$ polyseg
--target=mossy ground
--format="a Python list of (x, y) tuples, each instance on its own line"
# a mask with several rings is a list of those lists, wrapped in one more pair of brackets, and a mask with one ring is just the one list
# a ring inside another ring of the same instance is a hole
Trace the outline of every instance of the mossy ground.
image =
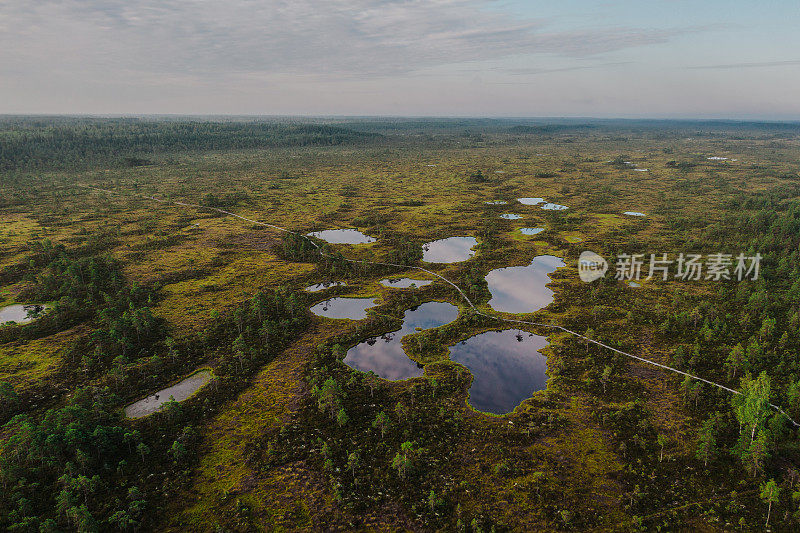
[(13, 383), (18, 392), (31, 391), (35, 392), (39, 383), (51, 380), (65, 362), (65, 354), (70, 343), (79, 333), (79, 328), (69, 330), (39, 339), (24, 341), (26, 340), (0, 344), (0, 381), (7, 381)]
[[(0, 211), (0, 267), (22, 262), (30, 241), (46, 237), (56, 242), (84, 244), (90, 236), (105, 236), (110, 244), (104, 250), (124, 261), (126, 274), (134, 281), (160, 284), (163, 297), (154, 309), (177, 339), (207, 327), (213, 311), (224, 312), (262, 287), (288, 286), (295, 289), (325, 280), (311, 264), (287, 262), (278, 253), (280, 233), (201, 209), (175, 207), (135, 196), (142, 194), (195, 203), (207, 192), (240, 194), (242, 199), (226, 209), (251, 218), (304, 232), (325, 228), (356, 227), (380, 239), (372, 246), (338, 247), (347, 257), (369, 259), (389, 251), (380, 235), (402, 235), (419, 243), (453, 235), (481, 235), (488, 225), (495, 241), (472, 261), (481, 271), (528, 262), (538, 254), (563, 256), (568, 266), (554, 275), (555, 304), (534, 318), (561, 324), (579, 315), (591, 315), (597, 329), (616, 332), (634, 345), (638, 355), (666, 363), (671, 348), (658, 345), (647, 326), (630, 327), (626, 314), (631, 308), (647, 308), (671, 298), (675, 287), (655, 281), (635, 291), (620, 288), (612, 301), (591, 301), (575, 272), (577, 256), (585, 248), (609, 253), (629, 245), (653, 254), (681, 239), (687, 228), (676, 222), (701, 218), (710, 224), (724, 215), (736, 193), (774, 188), (797, 180), (786, 161), (800, 150), (795, 141), (783, 141), (776, 149), (765, 139), (605, 138), (568, 137), (472, 143), (446, 148), (314, 148), (185, 155), (147, 167), (54, 174), (52, 188), (41, 187), (41, 205)], [(490, 417), (467, 409), (466, 428), (451, 467), (455, 482), (448, 495), (465, 516), (489, 515), (513, 530), (548, 530), (575, 526), (602, 530), (632, 528), (633, 516), (624, 504), (632, 487), (625, 486), (621, 473), (634, 458), (620, 454), (617, 442), (592, 414), (598, 404), (642, 397), (649, 422), (671, 441), (665, 454), (681, 463), (692, 462), (694, 421), (681, 402), (675, 377), (633, 362), (624, 371), (624, 383), (607, 399), (575, 374), (554, 368), (553, 400), (542, 401), (540, 392), (508, 417)], [(354, 518), (349, 508), (338, 506), (319, 467), (304, 461), (264, 470), (246, 459), (267, 434), (290, 423), (303, 425), (300, 406), (309, 393), (304, 374), (317, 346), (354, 325), (317, 318), (305, 335), (259, 373), (215, 418), (197, 421), (204, 441), (186, 490), (174, 496), (161, 527), (172, 530), (247, 529), (254, 521), (264, 530), (347, 528)], [(82, 332), (69, 330), (41, 339), (0, 346), (0, 378), (23, 390), (45, 385), (60, 368), (76, 364), (63, 356), (65, 347)], [(551, 334), (550, 364), (587, 367), (596, 353)], [(424, 527), (407, 509), (385, 505), (374, 510), (369, 528), (389, 530)], [(563, 423), (554, 432), (525, 437), (513, 421), (529, 410), (556, 415)], [(397, 291), (376, 284), (381, 277), (323, 294), (381, 295), (385, 304)], [(570, 208), (562, 213), (516, 203), (514, 198), (537, 195)], [(437, 283), (418, 292), (462, 306), (455, 293)], [(458, 323), (441, 336), (449, 341), (487, 328)], [(459, 282), (467, 264), (431, 266), (450, 280)], [(426, 363), (446, 358), (446, 344), (411, 356)], [(620, 154), (650, 171), (645, 173), (607, 163)], [(17, 300), (19, 286), (0, 286), (0, 305)], [(714, 528), (699, 514), (690, 512), (684, 526)], [(542, 225), (549, 229), (535, 237), (521, 236), (516, 228)], [(696, 166), (686, 171), (666, 165), (676, 159), (692, 161)], [(510, 222), (496, 218), (511, 207), (524, 218)], [(740, 161), (714, 164), (705, 158), (723, 153)], [(484, 199), (508, 199), (510, 206), (486, 206)], [(487, 178), (480, 184), (467, 178), (479, 168)], [(495, 467), (508, 459), (516, 465), (509, 474)], [(648, 214), (642, 220), (620, 214), (630, 209)], [(514, 444), (502, 446), (497, 437), (514, 433)], [(667, 472), (653, 483), (668, 483), (676, 473)], [(610, 308), (610, 313), (593, 314), (592, 305)], [(89, 189), (83, 185), (115, 190), (117, 195)], [(680, 288), (702, 293), (703, 284)], [(405, 275), (422, 279), (426, 276), (410, 269)], [(243, 507), (254, 520), (241, 521)], [(411, 383), (391, 385), (401, 391)]]

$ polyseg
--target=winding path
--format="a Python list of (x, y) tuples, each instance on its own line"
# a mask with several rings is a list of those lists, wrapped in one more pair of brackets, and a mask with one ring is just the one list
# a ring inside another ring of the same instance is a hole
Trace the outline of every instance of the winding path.
[[(507, 323), (522, 324), (559, 330), (614, 352), (639, 361), (707, 384), (735, 395), (741, 395), (741, 392), (723, 385), (660, 363), (623, 351), (588, 337), (559, 325), (513, 319), (491, 315), (479, 310), (462, 289), (453, 282), (437, 273), (419, 266), (413, 266), (382, 262), (362, 260), (356, 260), (344, 258), (347, 262), (369, 264), (419, 270), (440, 279), (454, 288), (473, 311), (478, 315), (491, 319)], [(240, 219), (251, 223), (302, 237), (312, 244), (320, 255), (324, 257), (334, 257), (322, 249), (315, 241), (304, 234), (275, 225), (251, 219), (223, 209), (184, 202), (167, 200), (151, 196), (132, 193), (121, 193), (116, 191), (78, 184), (79, 186), (111, 194), (117, 194), (127, 196), (137, 196), (157, 202), (189, 208), (214, 211)], [(787, 414), (781, 407), (770, 403), (770, 407), (782, 415), (796, 427), (800, 427), (800, 424)]]

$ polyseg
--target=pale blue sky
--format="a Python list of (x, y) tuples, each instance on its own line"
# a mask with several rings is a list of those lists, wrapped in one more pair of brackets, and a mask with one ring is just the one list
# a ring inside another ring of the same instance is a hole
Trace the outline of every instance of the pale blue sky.
[(730, 0), (635, 0), (601, 2), (584, 0), (322, 0), (0, 0), (0, 113), (140, 113), (471, 116), (560, 116), (800, 119), (800, 3), (795, 0), (752, 1)]

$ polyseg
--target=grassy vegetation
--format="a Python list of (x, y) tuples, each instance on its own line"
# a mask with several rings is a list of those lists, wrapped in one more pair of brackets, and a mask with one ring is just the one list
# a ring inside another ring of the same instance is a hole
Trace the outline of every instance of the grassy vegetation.
[[(759, 529), (767, 516), (760, 485), (774, 479), (781, 491), (771, 510), (773, 528), (797, 530), (800, 459), (795, 429), (758, 411), (752, 434), (725, 394), (551, 330), (524, 328), (548, 338), (548, 386), (503, 417), (474, 412), (466, 402), (471, 374), (447, 358), (447, 346), (500, 325), (468, 310), (456, 291), (439, 281), (414, 291), (382, 287), (377, 280), (419, 272), (351, 263), (336, 257), (418, 264), (420, 243), (448, 236), (474, 235), (481, 244), (470, 262), (426, 267), (458, 283), (482, 311), (489, 311), (483, 276), (494, 268), (527, 264), (537, 255), (558, 254), (568, 266), (552, 274), (555, 303), (527, 318), (558, 324), (624, 350), (740, 389), (742, 376), (766, 372), (771, 384), (770, 400), (800, 418), (798, 238), (800, 222), (800, 130), (766, 124), (606, 122), (550, 125), (521, 121), (336, 121), (313, 123), (137, 121), (8, 118), (0, 122), (0, 304), (34, 301), (57, 303), (54, 312), (34, 323), (0, 329), (0, 484), (0, 527), (27, 530), (242, 530), (371, 529), (384, 530)], [(647, 281), (637, 290), (610, 279), (584, 285), (576, 273), (577, 256), (586, 248), (610, 258), (619, 253), (760, 252), (764, 258), (761, 282)], [(426, 366), (425, 377), (390, 383), (352, 370), (340, 361), (344, 350), (367, 338), (397, 329), (404, 310), (433, 299), (460, 306), (456, 322), (405, 338), (407, 355)], [(352, 226), (378, 239), (373, 245), (325, 247), (334, 257), (322, 260), (302, 240), (210, 210), (156, 202), (146, 196), (214, 207), (301, 232)], [(142, 420), (125, 420), (122, 407), (204, 366), (214, 369), (215, 381), (190, 399)], [(361, 322), (312, 317), (307, 307), (331, 295), (378, 296), (380, 304)], [(570, 208), (556, 213), (514, 202), (517, 197), (541, 197)], [(348, 285), (309, 295), (302, 287), (331, 279)], [(547, 227), (533, 238), (518, 234), (519, 227)], [(519, 221), (498, 219), (505, 211), (524, 215)], [(624, 210), (647, 213), (645, 218), (625, 217)], [(499, 198), (509, 205), (484, 205)]]

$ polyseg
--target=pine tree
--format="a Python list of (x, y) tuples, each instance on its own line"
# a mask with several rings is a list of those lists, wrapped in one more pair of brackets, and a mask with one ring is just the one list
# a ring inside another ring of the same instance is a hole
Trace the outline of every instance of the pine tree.
[(392, 461), (392, 467), (397, 469), (399, 476), (404, 479), (408, 471), (412, 468), (414, 459), (417, 452), (414, 448), (413, 443), (407, 441), (402, 444), (400, 450), (395, 456)]
[(696, 453), (696, 457), (700, 460), (703, 460), (705, 466), (707, 466), (709, 460), (713, 459), (716, 452), (716, 421), (714, 417), (709, 417), (702, 425), (698, 433), (698, 441)]
[(746, 467), (750, 475), (754, 477), (762, 471), (766, 460), (768, 457), (768, 448), (766, 432), (761, 431), (755, 439), (750, 444), (746, 449), (744, 459)]
[(326, 412), (331, 416), (335, 418), (341, 407), (341, 400), (344, 394), (339, 384), (333, 377), (329, 377), (320, 388), (313, 391), (317, 399), (318, 406), (321, 411)]
[(729, 379), (735, 379), (737, 374), (741, 369), (744, 362), (744, 349), (740, 343), (737, 343), (730, 352), (726, 360), (726, 365), (728, 371)]
[(346, 412), (344, 408), (341, 408), (337, 414), (337, 417), (336, 417), (338, 425), (341, 427), (345, 426), (348, 422), (349, 421), (349, 417)]
[(381, 437), (383, 438), (387, 429), (389, 425), (389, 419), (385, 412), (381, 411), (376, 417), (372, 423), (372, 428), (379, 428), (381, 432)]
[(369, 388), (371, 397), (373, 397), (375, 389), (379, 388), (380, 384), (381, 384), (379, 376), (372, 371), (368, 371), (370, 372), (365, 373), (363, 377), (365, 385)]
[(352, 452), (348, 455), (347, 468), (351, 470), (354, 480), (357, 478), (355, 474), (356, 470), (360, 464), (360, 455), (357, 449), (356, 451)]
[(663, 453), (665, 445), (668, 443), (668, 439), (665, 435), (661, 434), (659, 434), (657, 438), (657, 441), (660, 447), (659, 463), (660, 462), (662, 462), (663, 458)]
[(603, 389), (604, 395), (606, 392), (607, 383), (610, 381), (613, 370), (613, 368), (609, 365), (605, 366), (601, 376), (601, 381), (603, 385)]
[(771, 510), (772, 503), (779, 503), (779, 494), (780, 490), (773, 478), (772, 479), (767, 482), (762, 484), (760, 496), (763, 502), (768, 504), (768, 511), (765, 526), (768, 526)]

